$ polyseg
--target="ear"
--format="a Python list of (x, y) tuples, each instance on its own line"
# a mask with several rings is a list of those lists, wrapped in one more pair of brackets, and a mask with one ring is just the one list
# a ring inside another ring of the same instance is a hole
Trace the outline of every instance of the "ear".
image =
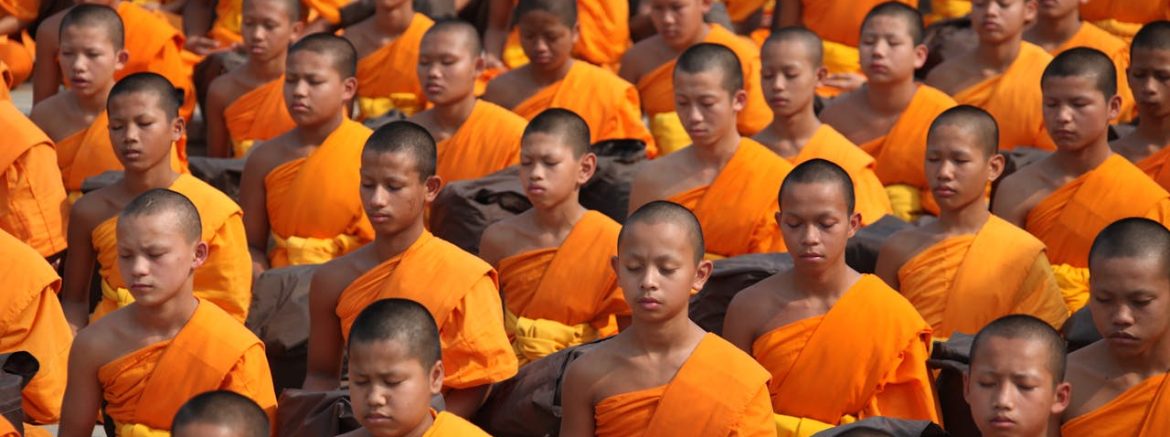
[(178, 142), (182, 137), (185, 131), (185, 120), (180, 116), (176, 115), (174, 119), (171, 121), (172, 137), (172, 142)]
[(988, 182), (992, 182), (998, 179), (1002, 174), (1005, 168), (1006, 162), (1004, 155), (997, 153), (990, 158), (988, 163), (989, 169), (989, 175)]
[(291, 25), (291, 31), (289, 43), (290, 46), (301, 37), (304, 31), (305, 27), (305, 22), (301, 20), (295, 20)]
[(822, 83), (827, 77), (829, 73), (826, 67), (822, 65), (815, 70), (815, 76), (817, 84)]
[(1051, 413), (1056, 416), (1062, 415), (1069, 405), (1071, 398), (1071, 384), (1067, 382), (1062, 382), (1056, 386), (1054, 393), (1055, 398), (1051, 409)]
[(849, 218), (849, 229), (847, 235), (851, 239), (857, 232), (860, 229), (862, 221), (862, 216), (860, 212), (854, 211)]
[(209, 247), (207, 243), (203, 241), (199, 241), (194, 248), (194, 257), (192, 265), (193, 270), (203, 265), (206, 261), (209, 255)]
[(1121, 102), (1121, 96), (1116, 94), (1111, 97), (1107, 101), (1109, 117), (1108, 115), (1108, 120), (1114, 120), (1119, 116), (1120, 112)]
[(349, 101), (353, 99), (356, 93), (357, 85), (357, 81), (356, 77), (348, 77), (342, 80), (342, 95), (344, 101)]
[(916, 70), (922, 67), (925, 63), (928, 57), (929, 53), (928, 47), (924, 44), (919, 44), (914, 47), (914, 66)]
[[(705, 15), (710, 12), (714, 2), (714, 0), (700, 0), (700, 7), (703, 14)], [(706, 25), (706, 23), (703, 24)]]
[(963, 391), (963, 395), (964, 399), (969, 405), (971, 401), (970, 398), (970, 376), (969, 372), (964, 372), (962, 375)]
[(619, 256), (612, 256), (610, 260), (611, 267), (615, 275), (617, 275), (620, 270)]
[(578, 187), (582, 186), (589, 181), (596, 171), (597, 167), (597, 156), (593, 153), (587, 153), (581, 157), (579, 172), (577, 179), (577, 183)]
[(477, 79), (487, 67), (486, 64), (486, 60), (483, 54), (483, 50), (474, 56), (473, 64), (476, 74)]
[(777, 211), (774, 215), (774, 219), (776, 223), (778, 226), (782, 226), (782, 216), (783, 216), (781, 211)]
[(711, 260), (702, 259), (696, 267), (695, 277), (692, 283), (692, 289), (696, 292), (703, 289), (705, 284), (711, 276), (713, 269), (713, 264)]
[(1025, 23), (1025, 27), (1035, 22), (1038, 14), (1038, 2), (1034, 0), (1026, 0), (1024, 3)]
[(574, 24), (570, 30), (571, 32), (571, 37), (574, 47), (578, 43), (580, 36), (580, 24), (578, 20), (578, 23)]
[(441, 177), (437, 175), (434, 175), (427, 178), (424, 182), (424, 186), (426, 191), (425, 198), (425, 203), (429, 204), (434, 201), (442, 187), (442, 181)]
[(123, 69), (130, 58), (130, 55), (128, 51), (124, 49), (120, 49), (115, 55), (116, 60), (115, 67), (115, 72)]
[(747, 94), (745, 90), (741, 88), (735, 91), (732, 96), (732, 108), (736, 114), (740, 112), (744, 109), (747, 99)]

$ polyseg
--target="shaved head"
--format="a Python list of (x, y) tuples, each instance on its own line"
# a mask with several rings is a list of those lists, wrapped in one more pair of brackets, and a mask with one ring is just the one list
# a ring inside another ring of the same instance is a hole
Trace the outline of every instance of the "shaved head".
[(124, 25), (116, 10), (106, 5), (92, 4), (79, 4), (68, 11), (61, 20), (58, 34), (59, 38), (68, 27), (94, 27), (101, 28), (108, 37), (116, 51), (124, 49)]
[(200, 241), (202, 237), (202, 225), (200, 215), (197, 208), (186, 196), (168, 189), (159, 188), (146, 191), (126, 205), (119, 217), (119, 226), (128, 219), (146, 216), (155, 216), (170, 213), (175, 216), (174, 230), (183, 234), (187, 241), (192, 242)]
[(874, 7), (868, 12), (863, 21), (861, 27), (863, 30), (870, 20), (876, 17), (883, 16), (889, 16), (899, 18), (905, 22), (910, 33), (911, 38), (915, 46), (925, 43), (924, 42), (926, 32), (923, 17), (919, 10), (904, 3), (896, 1), (887, 1)]
[(441, 360), (441, 350), (438, 327), (433, 317), (426, 307), (412, 300), (397, 298), (377, 300), (362, 310), (353, 323), (349, 337), (348, 348), (380, 341), (398, 341), (404, 343), (412, 358), (417, 358), (424, 368), (430, 367)]
[(194, 432), (184, 432), (186, 427), (197, 424), (217, 425), (235, 431), (235, 436), (244, 437), (266, 437), (270, 435), (270, 426), (266, 412), (254, 401), (235, 392), (220, 390), (202, 393), (188, 400), (178, 411), (173, 419), (171, 429), (176, 437), (196, 437)]
[(807, 51), (811, 65), (815, 68), (823, 65), (823, 43), (820, 37), (806, 28), (797, 26), (788, 26), (780, 29), (772, 33), (764, 42), (763, 47), (767, 47), (771, 44), (776, 44), (782, 42), (794, 42), (803, 45)]
[(677, 225), (683, 229), (693, 250), (695, 263), (701, 261), (705, 253), (705, 244), (701, 226), (696, 216), (688, 209), (676, 203), (661, 200), (648, 203), (634, 211), (626, 220), (619, 234), (618, 241), (619, 248), (623, 238), (633, 224), (640, 223), (654, 224), (667, 223)]
[(1053, 385), (1059, 384), (1064, 380), (1066, 365), (1066, 342), (1054, 328), (1042, 320), (1029, 315), (1016, 314), (1002, 317), (992, 322), (980, 330), (975, 337), (972, 344), (969, 356), (970, 364), (973, 368), (982, 356), (986, 347), (985, 343), (991, 338), (1022, 339), (1041, 344), (1048, 357), (1046, 365), (1053, 378)]
[(1133, 55), (1133, 51), (1140, 49), (1151, 50), (1170, 50), (1170, 21), (1160, 20), (1145, 24), (1136, 34), (1133, 39), (1130, 48), (1131, 58)]
[(571, 147), (573, 152), (573, 156), (578, 158), (589, 151), (591, 134), (588, 126), (584, 120), (574, 112), (560, 108), (551, 108), (542, 112), (530, 121), (524, 131), (522, 139), (534, 133), (544, 133), (560, 137), (563, 143)]
[(980, 108), (969, 105), (959, 105), (946, 110), (935, 119), (930, 126), (927, 139), (928, 144), (939, 128), (946, 126), (956, 126), (974, 134), (979, 146), (985, 157), (990, 157), (998, 153), (998, 145), (999, 131), (997, 122), (992, 115)]
[(1061, 53), (1054, 58), (1044, 70), (1041, 81), (1042, 83), (1053, 77), (1082, 77), (1092, 79), (1096, 89), (1102, 93), (1107, 100), (1117, 94), (1117, 73), (1116, 68), (1111, 59), (1099, 50), (1085, 47), (1077, 47)]
[(146, 72), (142, 72), (129, 75), (120, 80), (112, 87), (106, 103), (108, 112), (115, 98), (124, 95), (138, 93), (149, 93), (157, 96), (159, 105), (168, 117), (168, 121), (173, 120), (179, 115), (179, 110), (183, 102), (183, 91), (174, 87), (166, 78), (156, 73)]
[[(264, 0), (267, 1), (274, 1), (283, 6), (290, 23), (297, 22), (305, 19), (306, 18), (303, 14), (303, 8), (300, 0)], [(259, 0), (243, 0), (242, 5), (246, 7)]]
[(440, 19), (426, 31), (422, 39), (424, 42), (429, 38), (434, 35), (442, 33), (454, 33), (462, 36), (467, 48), (468, 52), (474, 56), (479, 56), (483, 50), (481, 41), (478, 32), (473, 25), (464, 21), (457, 19)]
[(1100, 232), (1095, 239), (1091, 248), (1088, 261), (1091, 273), (1095, 263), (1105, 259), (1154, 257), (1158, 259), (1163, 267), (1162, 271), (1170, 277), (1170, 230), (1158, 222), (1144, 218), (1126, 218), (1112, 223)]
[(347, 39), (327, 33), (315, 33), (304, 37), (291, 46), (288, 52), (289, 60), (296, 52), (305, 51), (329, 57), (332, 65), (342, 79), (356, 77), (357, 54), (353, 45)]
[(522, 17), (531, 12), (538, 11), (548, 13), (554, 16), (566, 26), (572, 28), (577, 25), (577, 2), (572, 0), (519, 0), (513, 15), (513, 21), (518, 22)]
[(428, 178), (435, 175), (437, 157), (436, 142), (428, 131), (419, 125), (409, 121), (400, 120), (389, 123), (378, 128), (367, 140), (363, 150), (363, 154), (374, 153), (378, 154), (393, 153), (405, 153), (413, 157), (420, 179), (424, 181)]
[(692, 75), (714, 70), (719, 71), (722, 76), (721, 83), (724, 89), (730, 93), (734, 93), (744, 88), (743, 70), (738, 58), (732, 50), (723, 45), (711, 43), (701, 43), (690, 47), (680, 55), (674, 68), (673, 74), (677, 77), (680, 73)]
[(806, 161), (797, 166), (785, 177), (778, 194), (778, 199), (783, 199), (786, 191), (791, 190), (794, 185), (817, 183), (829, 183), (835, 185), (842, 191), (846, 204), (848, 215), (852, 215), (855, 208), (855, 197), (853, 181), (845, 170), (833, 162), (818, 158)]

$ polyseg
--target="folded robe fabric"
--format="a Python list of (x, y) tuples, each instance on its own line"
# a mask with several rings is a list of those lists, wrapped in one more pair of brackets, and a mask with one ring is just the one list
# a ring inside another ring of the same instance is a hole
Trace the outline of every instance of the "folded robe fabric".
[(773, 424), (767, 389), (769, 374), (747, 355), (715, 334), (707, 333), (670, 382), (666, 385), (612, 396), (601, 400), (594, 405), (595, 435), (601, 437), (624, 436), (774, 436), (776, 431)]
[(437, 412), (431, 409), (431, 414), (434, 420), (433, 424), (422, 435), (422, 437), (489, 437), (489, 435), (477, 426), (466, 420), (454, 414), (447, 412)]
[(179, 113), (188, 121), (194, 112), (196, 101), (192, 76), (192, 67), (181, 57), (185, 39), (180, 31), (169, 23), (161, 11), (152, 11), (129, 1), (119, 1), (116, 9), (124, 24), (125, 32), (125, 48), (130, 55), (128, 60), (122, 69), (115, 72), (115, 79), (119, 80), (131, 74), (141, 72), (153, 72), (161, 75), (184, 92), (184, 101)]
[[(861, 26), (867, 13), (885, 0), (802, 0), (800, 11), (802, 24), (822, 38), (826, 46), (836, 46), (850, 50), (826, 50), (824, 63), (831, 73), (859, 72), (858, 50)], [(917, 8), (918, 0), (899, 0), (901, 2)]]
[[(769, 386), (774, 410), (778, 414), (835, 425), (846, 415), (859, 419), (878, 416), (937, 421), (931, 378), (926, 366), (931, 338), (930, 327), (907, 301), (874, 275), (862, 276), (824, 315), (800, 320), (765, 333), (753, 342), (752, 354), (773, 376)], [(864, 327), (865, 335), (859, 335), (858, 327)]]
[(208, 33), (208, 37), (212, 38), (224, 46), (228, 46), (235, 44), (242, 43), (243, 39), (240, 33), (242, 21), (242, 6), (243, 0), (217, 0), (215, 8), (214, 21), (211, 28)]
[(821, 124), (796, 157), (790, 161), (794, 166), (807, 161), (818, 158), (830, 161), (842, 167), (849, 175), (853, 183), (856, 200), (855, 211), (861, 213), (863, 225), (868, 225), (893, 212), (885, 189), (875, 172), (874, 158), (854, 144), (829, 125)]
[(1011, 314), (1028, 314), (1042, 319), (1059, 330), (1069, 314), (1046, 255), (1044, 244), (1023, 230), (993, 215), (976, 234), (949, 237), (925, 249), (906, 262), (898, 272), (901, 293), (912, 303), (931, 326), (935, 337), (948, 338), (955, 332), (974, 334), (995, 319)]
[(1150, 437), (1170, 435), (1170, 393), (1170, 377), (1164, 373), (1140, 382), (1106, 404), (1090, 412), (1066, 422), (1061, 428), (1061, 434), (1065, 437), (1098, 436), (1125, 436)]
[(1158, 20), (1170, 20), (1170, 0), (1146, 0), (1142, 1), (1122, 0), (1090, 0), (1080, 5), (1080, 14), (1082, 19), (1092, 22), (1129, 43), (1143, 24)]
[(1038, 46), (1022, 41), (1017, 57), (1003, 74), (989, 78), (956, 93), (953, 97), (956, 102), (980, 107), (988, 112), (998, 121), (1000, 133), (999, 150), (1004, 151), (1010, 150), (1018, 146), (1031, 146), (1047, 150), (1055, 150), (1055, 145), (1046, 130), (1042, 114), (1043, 100), (1039, 84), (1043, 71), (1053, 57)]
[(1149, 156), (1145, 159), (1137, 163), (1138, 168), (1155, 180), (1159, 185), (1165, 189), (1170, 190), (1170, 165), (1166, 165), (1170, 162), (1170, 148), (1164, 145), (1162, 149)]
[(490, 102), (477, 100), (469, 117), (451, 137), (437, 143), (437, 160), (436, 173), (441, 177), (444, 184), (460, 180), (481, 178), (519, 162), (520, 144), (527, 121), (514, 113)]
[[(57, 160), (63, 179), (66, 191), (71, 194), (81, 191), (82, 182), (87, 178), (112, 170), (119, 171), (124, 169), (115, 153), (109, 138), (108, 115), (104, 110), (91, 125), (56, 142)], [(171, 154), (171, 168), (183, 174), (188, 172), (185, 160), (180, 154), (177, 145), (172, 145)]]
[(288, 112), (283, 95), (284, 78), (282, 77), (250, 90), (224, 108), (223, 118), (232, 143), (235, 157), (239, 158), (244, 156), (254, 142), (268, 140), (297, 127)]
[(464, 388), (502, 381), (516, 374), (518, 365), (504, 328), (495, 271), (480, 259), (425, 231), (404, 253), (380, 264), (353, 281), (342, 293), (337, 304), (336, 313), (340, 320), (343, 337), (347, 341), (352, 324), (361, 310), (371, 303), (384, 298), (404, 298), (419, 302), (429, 310), (439, 327), (445, 373), (444, 388)]
[(579, 37), (573, 48), (574, 56), (592, 63), (615, 71), (623, 55), (631, 44), (629, 27), (630, 3), (625, 0), (598, 0), (578, 3), (578, 13)]
[[(35, 43), (26, 29), (11, 35), (0, 35), (0, 60), (5, 66), (4, 81), (2, 93), (10, 100), (9, 91), (27, 80), (31, 75), (35, 60)], [(0, 11), (15, 15), (9, 8), (20, 2), (0, 1)]]
[(308, 156), (287, 162), (275, 168), (265, 176), (266, 202), (269, 222), (277, 246), (269, 252), (270, 267), (275, 268), (291, 265), (319, 264), (347, 253), (374, 239), (373, 230), (364, 212), (358, 191), (361, 150), (372, 131), (359, 123), (346, 119)]
[(68, 204), (53, 144), (47, 136), (9, 101), (0, 101), (0, 131), (5, 133), (5, 147), (0, 148), (0, 228), (37, 250), (43, 258), (62, 252), (66, 247), (66, 219), (68, 215)]
[(418, 77), (417, 66), (421, 40), (425, 33), (435, 22), (420, 13), (415, 13), (408, 27), (392, 42), (359, 59), (357, 66), (358, 93), (357, 97), (361, 119), (373, 119), (395, 109), (409, 115), (425, 108), (427, 101)]
[(1096, 49), (1107, 55), (1113, 60), (1117, 73), (1117, 94), (1121, 99), (1121, 110), (1118, 118), (1113, 122), (1131, 122), (1137, 115), (1133, 94), (1129, 86), (1126, 71), (1129, 65), (1129, 47), (1125, 41), (1103, 30), (1092, 23), (1084, 22), (1073, 36), (1050, 53), (1053, 57), (1072, 48), (1085, 47)]

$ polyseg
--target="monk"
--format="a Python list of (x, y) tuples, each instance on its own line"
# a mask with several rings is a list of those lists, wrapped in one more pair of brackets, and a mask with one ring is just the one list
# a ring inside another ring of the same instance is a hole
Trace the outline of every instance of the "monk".
[(867, 79), (866, 84), (855, 91), (841, 95), (830, 101), (820, 114), (821, 120), (875, 158), (875, 174), (886, 187), (894, 215), (908, 221), (925, 214), (938, 214), (938, 207), (931, 196), (923, 166), (928, 126), (939, 114), (956, 104), (950, 96), (930, 86), (915, 81), (915, 70), (923, 65), (927, 56), (922, 15), (918, 10), (898, 2), (887, 2), (873, 8), (862, 23), (859, 50), (861, 62), (860, 67)]
[(658, 155), (653, 139), (642, 120), (641, 105), (638, 90), (632, 85), (608, 70), (570, 57), (574, 42), (580, 40), (577, 2), (554, 0), (520, 0), (515, 12), (521, 37), (520, 43), (531, 62), (521, 67), (503, 74), (489, 83), (483, 98), (510, 109), (529, 121), (546, 109), (554, 107), (567, 109), (581, 116), (589, 125), (592, 143), (614, 139), (637, 139), (646, 143), (648, 156)]
[(887, 239), (879, 252), (876, 274), (910, 301), (932, 328), (934, 337), (947, 338), (958, 332), (972, 335), (997, 318), (1010, 314), (1030, 314), (1059, 329), (1069, 315), (1046, 255), (1044, 244), (1027, 232), (990, 213), (984, 194), (988, 185), (1002, 174), (1005, 158), (997, 153), (998, 127), (990, 114), (974, 106), (962, 105), (945, 111), (930, 127), (925, 162), (927, 177), (941, 211), (937, 221), (904, 230)]
[(27, 117), (9, 100), (0, 100), (0, 132), (5, 132), (7, 144), (0, 152), (0, 176), (4, 181), (0, 186), (0, 229), (33, 247), (43, 258), (54, 258), (66, 249), (66, 218), (68, 214), (68, 204), (60, 170), (57, 166), (57, 156), (53, 143), (46, 134)]
[(1142, 25), (1161, 20), (1170, 20), (1170, 0), (1152, 0), (1137, 2), (1125, 0), (1087, 0), (1080, 8), (1080, 13), (1085, 20), (1089, 21), (1126, 41), (1132, 40)]
[(628, 324), (629, 308), (616, 284), (616, 276), (607, 263), (616, 254), (617, 238), (621, 225), (603, 214), (585, 209), (579, 202), (579, 190), (596, 170), (596, 156), (589, 152), (589, 128), (585, 120), (568, 110), (553, 108), (544, 111), (529, 123), (522, 140), (520, 182), (533, 208), (518, 215), (493, 224), (484, 231), (478, 255), (498, 269), (506, 310), (506, 326), (521, 365), (566, 347), (615, 334), (619, 323)]
[(150, 189), (128, 204), (117, 219), (118, 263), (136, 301), (79, 332), (70, 351), (66, 393), (69, 408), (62, 410), (60, 437), (91, 436), (100, 406), (111, 417), (120, 436), (169, 432), (172, 418), (186, 400), (208, 390), (228, 389), (250, 398), (264, 409), (271, 421), (275, 416), (276, 400), (262, 341), (225, 311), (193, 294), (193, 273), (208, 258), (209, 248), (201, 239), (200, 215), (197, 207), (181, 194), (166, 189)]
[[(255, 276), (268, 269), (294, 265), (322, 263), (351, 251), (373, 239), (373, 231), (363, 211), (356, 188), (359, 184), (360, 145), (369, 137), (371, 130), (346, 117), (346, 104), (356, 92), (356, 55), (352, 46), (344, 39), (327, 34), (313, 34), (302, 39), (290, 48), (285, 72), (284, 101), (297, 127), (257, 146), (247, 157), (241, 182), (240, 197)], [(275, 247), (268, 249), (270, 234), (275, 241)]]
[(426, 99), (434, 106), (412, 116), (410, 120), (426, 128), (437, 142), (437, 175), (446, 183), (468, 179), (477, 179), (519, 162), (520, 139), (526, 123), (525, 119), (493, 103), (477, 98), (474, 91), (476, 78), (485, 68), (478, 34), (472, 25), (459, 21), (443, 21), (430, 28), (423, 37), (419, 50), (417, 77), (422, 84)]
[(1018, 314), (1001, 317), (981, 329), (971, 345), (969, 370), (964, 376), (964, 396), (971, 408), (972, 418), (983, 436), (991, 437), (1059, 435), (1058, 420), (1069, 404), (1071, 385), (1065, 381), (1066, 362), (1065, 343), (1058, 332), (1046, 322), (1031, 316)]
[(1111, 144), (1114, 151), (1135, 163), (1164, 188), (1170, 189), (1170, 166), (1165, 165), (1170, 157), (1170, 123), (1170, 87), (1163, 78), (1170, 76), (1170, 21), (1156, 21), (1145, 26), (1134, 36), (1131, 48), (1131, 62), (1128, 73), (1139, 120), (1135, 130)]
[(991, 113), (1000, 125), (1000, 150), (1010, 150), (1018, 146), (1029, 146), (1049, 150), (1056, 148), (1046, 129), (1040, 108), (1044, 105), (1038, 86), (1041, 72), (1053, 58), (1041, 48), (1023, 40), (1024, 28), (1036, 19), (1037, 0), (1011, 0), (972, 3), (971, 21), (980, 41), (969, 52), (953, 54), (931, 70), (925, 82), (951, 95), (959, 103), (981, 107)]
[(735, 126), (735, 119), (747, 99), (743, 84), (743, 71), (733, 51), (719, 44), (701, 43), (686, 50), (674, 65), (673, 83), (679, 114), (693, 145), (661, 158), (644, 163), (631, 184), (630, 211), (654, 200), (670, 200), (691, 209), (699, 219), (704, 233), (712, 243), (706, 247), (708, 258), (730, 257), (750, 253), (785, 251), (772, 220), (777, 209), (774, 198), (782, 180), (793, 167), (790, 163), (750, 138), (741, 137)]
[(1112, 62), (1105, 54), (1091, 48), (1076, 48), (1059, 54), (1045, 70), (1041, 85), (1046, 103), (1043, 107), (1046, 124), (1058, 148), (1053, 154), (1018, 171), (1004, 180), (997, 190), (992, 206), (992, 213), (1030, 232), (1045, 244), (1070, 312), (1080, 309), (1089, 297), (1086, 280), (1089, 250), (1093, 237), (1112, 221), (1128, 217), (1146, 217), (1162, 223), (1170, 222), (1170, 194), (1124, 158), (1111, 152), (1107, 139), (1109, 120), (1115, 117), (1120, 108), (1120, 99), (1116, 94), (1116, 73)]
[[(579, 37), (572, 45), (572, 56), (614, 72), (618, 69), (622, 56), (631, 44), (630, 18), (631, 18), (630, 2), (618, 0), (600, 0), (585, 2), (576, 2), (580, 17), (578, 33)], [(520, 66), (511, 63), (519, 36), (515, 29), (510, 34), (507, 27), (516, 25), (510, 22), (517, 17), (518, 0), (493, 0), (489, 6), (489, 15), (485, 38), (486, 56), (493, 62), (515, 67)], [(521, 49), (518, 58), (526, 62), (531, 60)]]
[(283, 98), (283, 79), (289, 47), (302, 29), (300, 0), (246, 0), (243, 7), (242, 33), (248, 56), (244, 63), (212, 81), (207, 94), (204, 116), (207, 126), (207, 150), (210, 157), (242, 158), (256, 141), (266, 141), (295, 127)]
[(643, 111), (649, 118), (656, 145), (665, 154), (686, 145), (681, 112), (677, 114), (673, 78), (677, 58), (688, 48), (701, 43), (711, 43), (725, 46), (733, 51), (744, 75), (744, 103), (737, 116), (736, 128), (741, 135), (754, 135), (772, 119), (758, 83), (760, 58), (758, 47), (719, 25), (703, 23), (703, 16), (710, 8), (712, 0), (650, 0), (651, 16), (657, 34), (639, 42), (629, 49), (622, 58), (619, 76), (637, 87)]
[(1170, 435), (1170, 422), (1164, 420), (1170, 412), (1170, 369), (1170, 329), (1166, 323), (1170, 315), (1170, 232), (1161, 224), (1147, 219), (1129, 218), (1111, 224), (1096, 237), (1089, 257), (1091, 299), (1088, 303), (1095, 327), (1104, 338), (1069, 355), (1068, 380), (1074, 387), (1070, 404), (1063, 414), (1061, 432), (1066, 437), (1097, 435), (1132, 435), (1141, 437)]
[(376, 118), (392, 110), (396, 110), (409, 116), (426, 108), (427, 102), (417, 73), (420, 42), (424, 34), (434, 23), (431, 19), (415, 11), (411, 0), (390, 0), (374, 2), (375, 11), (373, 15), (345, 29), (344, 37), (351, 42), (357, 51), (358, 113), (361, 119)]
[(762, 67), (761, 71), (763, 92), (773, 112), (773, 120), (766, 128), (752, 138), (795, 165), (816, 158), (827, 159), (847, 169), (856, 189), (858, 202), (857, 210), (861, 215), (863, 225), (867, 225), (892, 212), (888, 196), (881, 182), (874, 172), (874, 159), (830, 126), (820, 122), (814, 110), (816, 83), (827, 75), (822, 62), (823, 51), (820, 39), (808, 29), (792, 27), (774, 31), (761, 48)]
[[(488, 437), (487, 433), (466, 420), (448, 411), (438, 412), (431, 408), (431, 399), (442, 392), (445, 370), (442, 358), (440, 330), (428, 309), (418, 302), (400, 298), (388, 298), (373, 302), (359, 313), (354, 321), (347, 347), (351, 379), (349, 393), (354, 412), (362, 428), (342, 435), (346, 437), (466, 436), (471, 437)], [(387, 380), (387, 375), (392, 375), (392, 381)]]
[(775, 215), (785, 242), (793, 252), (794, 269), (773, 275), (738, 293), (730, 302), (721, 334), (742, 350), (749, 353), (772, 374), (769, 390), (778, 428), (792, 434), (805, 435), (855, 419), (877, 416), (938, 422), (931, 378), (926, 366), (932, 330), (908, 301), (874, 275), (860, 274), (845, 264), (845, 245), (860, 227), (860, 218), (854, 210), (853, 188), (846, 171), (829, 161), (814, 159), (798, 165), (785, 179), (779, 191), (780, 214)]
[(253, 400), (236, 392), (224, 390), (216, 390), (200, 394), (187, 401), (176, 413), (172, 422), (172, 436), (179, 437), (218, 436), (223, 437), (268, 437), (270, 433), (269, 418), (263, 409)]
[(360, 194), (363, 205), (373, 224), (376, 237), (372, 243), (326, 264), (316, 271), (310, 287), (310, 332), (308, 346), (308, 370), (304, 386), (308, 390), (332, 390), (338, 387), (342, 366), (342, 353), (357, 314), (370, 303), (389, 297), (410, 299), (424, 304), (439, 325), (444, 373), (442, 390), (448, 411), (469, 419), (485, 400), (490, 384), (512, 377), (517, 371), (517, 362), (505, 332), (495, 271), (485, 262), (430, 234), (423, 226), (423, 210), (436, 196), (442, 181), (435, 174), (435, 142), (422, 127), (407, 121), (399, 121), (382, 126), (369, 138), (360, 157)]
[(768, 373), (748, 356), (715, 334), (705, 332), (688, 318), (688, 300), (692, 290), (701, 289), (711, 274), (712, 262), (703, 260), (704, 238), (698, 219), (685, 207), (665, 201), (654, 201), (639, 208), (627, 220), (619, 236), (618, 255), (611, 261), (626, 300), (632, 303), (632, 324), (612, 339), (601, 344), (568, 365), (561, 392), (563, 413), (560, 431), (561, 436), (657, 436), (662, 435), (729, 436), (776, 436), (768, 395)]

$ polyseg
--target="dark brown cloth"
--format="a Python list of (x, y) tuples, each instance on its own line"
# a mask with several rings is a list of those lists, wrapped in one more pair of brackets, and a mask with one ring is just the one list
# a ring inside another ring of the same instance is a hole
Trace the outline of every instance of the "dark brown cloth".
[(39, 363), (33, 355), (25, 351), (17, 351), (0, 355), (0, 414), (11, 423), (18, 433), (23, 434), (24, 413), (22, 407), (22, 390), (31, 380), (39, 369)]
[(285, 389), (302, 387), (307, 367), (307, 344), (309, 333), (309, 286), (317, 265), (303, 265), (270, 270), (263, 273), (253, 285), (253, 298), (245, 325), (264, 342), (276, 392), (280, 393)]
[(768, 253), (743, 255), (714, 261), (714, 269), (704, 288), (691, 298), (689, 306), (689, 315), (692, 320), (706, 331), (721, 334), (725, 314), (732, 299), (737, 293), (761, 280), (784, 270), (790, 269), (793, 265), (791, 256), (786, 253)]

